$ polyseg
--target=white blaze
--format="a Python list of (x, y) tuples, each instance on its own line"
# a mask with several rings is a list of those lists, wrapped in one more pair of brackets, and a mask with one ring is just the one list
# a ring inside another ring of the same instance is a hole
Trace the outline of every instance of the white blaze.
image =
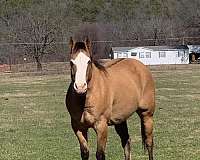
[(78, 86), (79, 85), (86, 83), (86, 73), (87, 71), (88, 61), (91, 59), (82, 52), (80, 52), (77, 57), (73, 60), (71, 61), (76, 65), (76, 69), (75, 82)]

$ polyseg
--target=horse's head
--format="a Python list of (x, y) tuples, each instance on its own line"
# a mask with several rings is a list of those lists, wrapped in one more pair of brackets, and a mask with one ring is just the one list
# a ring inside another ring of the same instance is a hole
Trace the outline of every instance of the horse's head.
[(86, 92), (87, 90), (87, 84), (90, 80), (91, 78), (91, 69), (92, 65), (91, 58), (91, 43), (89, 39), (87, 37), (86, 40), (83, 42), (74, 42), (72, 38), (70, 38), (70, 43), (69, 43), (71, 51), (70, 54), (71, 75), (71, 78), (74, 84), (74, 88), (75, 90), (78, 94), (82, 94)]

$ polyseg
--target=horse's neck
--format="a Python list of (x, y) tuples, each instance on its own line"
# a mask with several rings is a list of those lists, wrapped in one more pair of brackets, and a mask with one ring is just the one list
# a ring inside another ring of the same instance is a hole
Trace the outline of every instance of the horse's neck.
[(109, 102), (107, 97), (105, 100), (106, 94), (109, 94), (110, 90), (108, 82), (108, 79), (106, 73), (102, 70), (98, 68), (95, 66), (93, 66), (92, 73), (92, 77), (89, 83), (88, 84), (88, 89), (86, 97), (85, 106), (87, 106), (86, 108), (91, 112), (93, 112), (94, 108), (92, 107), (107, 106), (108, 106), (110, 101)]
[(97, 88), (102, 86), (99, 85), (102, 85), (103, 81), (103, 80), (105, 77), (105, 76), (102, 70), (96, 67), (95, 64), (92, 64), (92, 75), (91, 79), (88, 84), (88, 87), (91, 89), (95, 89), (97, 93), (97, 91), (101, 88)]
[(92, 64), (92, 72), (91, 70), (92, 74), (91, 72), (92, 75), (88, 85), (91, 87), (95, 85), (96, 82), (100, 75), (100, 70), (94, 65), (96, 64)]

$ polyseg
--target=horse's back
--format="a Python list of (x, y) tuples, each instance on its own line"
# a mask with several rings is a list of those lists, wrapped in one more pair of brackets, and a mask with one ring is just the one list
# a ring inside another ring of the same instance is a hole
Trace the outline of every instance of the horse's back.
[(120, 75), (118, 74), (120, 73), (122, 77), (123, 75), (128, 74), (129, 78), (130, 79), (134, 79), (134, 77), (141, 78), (141, 81), (152, 81), (153, 83), (153, 79), (150, 71), (149, 68), (139, 61), (135, 59), (125, 58), (127, 59), (118, 59), (112, 60), (106, 63), (105, 62), (105, 67), (112, 73)]
[(149, 92), (153, 94), (155, 89), (154, 82), (151, 71), (150, 71), (148, 67), (141, 62), (135, 59), (131, 59), (126, 58), (128, 59), (123, 59), (117, 63), (114, 64), (112, 69), (113, 73), (118, 75), (121, 77), (121, 81), (123, 79), (127, 82), (125, 83), (129, 83), (133, 85), (140, 90), (141, 97), (148, 92), (149, 94)]

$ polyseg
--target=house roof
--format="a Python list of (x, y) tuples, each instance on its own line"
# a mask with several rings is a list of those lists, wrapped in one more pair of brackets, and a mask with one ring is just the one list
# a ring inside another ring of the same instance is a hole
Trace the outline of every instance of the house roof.
[(156, 51), (161, 51), (176, 50), (187, 50), (189, 49), (187, 45), (179, 45), (177, 46), (150, 46), (134, 47), (112, 47), (113, 51), (118, 51), (118, 52), (131, 50), (132, 49), (140, 48), (145, 49)]

